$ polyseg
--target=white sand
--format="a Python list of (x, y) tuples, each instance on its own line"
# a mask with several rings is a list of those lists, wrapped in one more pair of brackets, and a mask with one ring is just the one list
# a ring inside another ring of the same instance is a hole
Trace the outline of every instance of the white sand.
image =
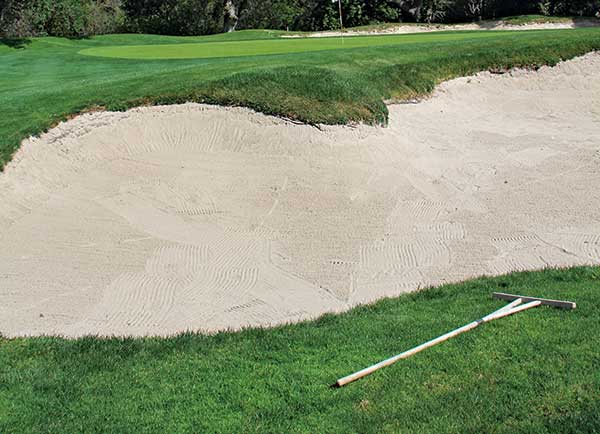
[(295, 321), (424, 287), (474, 276), (553, 266), (600, 263), (600, 54), (591, 54), (538, 72), (515, 71), (505, 75), (482, 74), (442, 84), (431, 99), (418, 103), (390, 106), (390, 127), (314, 127), (297, 125), (242, 109), (229, 109), (192, 104), (83, 115), (38, 138), (28, 139), (0, 179), (0, 332), (6, 336), (60, 334), (72, 337), (85, 334), (164, 335), (189, 329), (216, 330)]
[(492, 30), (515, 31), (537, 30), (548, 29), (571, 29), (583, 27), (596, 27), (600, 26), (600, 20), (591, 18), (589, 19), (567, 19), (561, 22), (531, 23), (523, 24), (519, 25), (511, 24), (501, 20), (493, 21), (485, 21), (481, 23), (451, 24), (401, 24), (378, 28), (373, 28), (364, 30), (348, 29), (343, 32), (337, 31), (327, 31), (315, 32), (307, 34), (291, 35), (284, 35), (283, 38), (318, 37), (349, 36), (376, 35), (423, 33), (445, 31), (459, 31)]

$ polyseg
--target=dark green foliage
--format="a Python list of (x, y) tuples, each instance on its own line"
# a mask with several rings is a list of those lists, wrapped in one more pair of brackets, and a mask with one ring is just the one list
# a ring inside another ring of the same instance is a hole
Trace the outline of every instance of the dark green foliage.
[[(353, 27), (376, 23), (405, 21), (412, 22), (460, 22), (499, 18), (507, 16), (542, 13), (548, 15), (592, 16), (600, 10), (600, 0), (367, 0), (342, 0), (342, 13), (344, 27)], [(340, 27), (338, 3), (327, 0), (268, 0), (264, 1), (250, 0), (236, 0), (235, 4), (240, 16), (239, 28), (267, 28), (312, 31), (317, 30), (336, 29)]]
[(542, 0), (540, 3), (540, 10), (546, 15), (554, 15), (558, 16), (573, 15), (581, 16), (586, 15), (592, 15), (595, 13), (600, 13), (600, 2), (593, 0)]
[[(549, 270), (476, 280), (423, 291), (361, 307), (341, 315), (326, 315), (316, 321), (287, 326), (205, 336), (188, 333), (172, 338), (68, 340), (48, 337), (8, 340), (0, 338), (0, 433), (79, 433), (179, 432), (360, 433), (600, 433), (600, 267), (565, 270)], [(541, 307), (493, 322), (411, 357), (342, 389), (328, 388), (337, 378), (391, 356), (480, 317), (506, 304), (490, 297), (493, 290), (577, 301), (578, 309), (571, 311)]]
[(0, 5), (0, 36), (9, 37), (44, 36), (48, 35), (53, 36), (80, 37), (98, 34), (112, 33), (122, 28), (125, 18), (120, 7), (121, 0), (4, 0)]
[[(38, 35), (49, 35), (77, 37), (121, 31), (175, 35), (200, 35), (218, 33), (228, 30), (260, 28), (309, 31), (335, 29), (340, 27), (338, 3), (328, 0), (0, 0), (0, 36), (15, 37)], [(342, 0), (342, 16), (345, 27), (352, 27), (384, 22), (414, 21), (421, 22), (464, 22), (518, 15), (539, 13), (549, 16), (592, 16), (600, 10), (600, 0)]]
[(0, 3), (0, 37), (17, 37), (29, 34), (30, 26), (26, 17), (26, 0), (2, 0)]
[(126, 0), (123, 7), (128, 19), (128, 29), (135, 32), (159, 34), (184, 35), (198, 35), (218, 33), (223, 31), (225, 17), (224, 4), (223, 0)]
[(272, 29), (296, 29), (301, 21), (305, 11), (303, 3), (299, 0), (239, 0), (233, 3), (238, 15), (237, 29), (244, 29), (261, 28)]
[[(342, 0), (342, 13), (344, 26), (349, 27), (354, 27), (369, 24), (376, 22), (395, 22), (400, 21), (401, 15), (401, 10), (396, 1), (382, 0), (374, 0), (370, 1), (358, 0)], [(339, 28), (339, 10), (338, 5), (334, 3), (328, 10), (328, 14), (324, 20), (324, 28)]]

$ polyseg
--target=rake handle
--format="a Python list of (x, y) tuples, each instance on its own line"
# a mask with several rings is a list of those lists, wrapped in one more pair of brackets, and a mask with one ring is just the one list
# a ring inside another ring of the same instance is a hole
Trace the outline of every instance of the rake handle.
[(422, 344), (390, 358), (352, 374), (337, 380), (335, 384), (336, 387), (342, 387), (387, 366), (391, 365), (402, 359), (405, 359), (424, 350), (475, 328), (484, 323), (498, 319), (541, 305), (541, 301), (537, 300), (518, 306), (523, 300), (518, 298), (508, 305), (484, 317)]

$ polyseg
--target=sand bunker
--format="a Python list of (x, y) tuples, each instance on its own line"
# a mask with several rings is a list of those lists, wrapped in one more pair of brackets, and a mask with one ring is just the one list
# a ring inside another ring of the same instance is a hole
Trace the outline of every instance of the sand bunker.
[(433, 97), (420, 103), (390, 106), (390, 127), (314, 127), (297, 125), (246, 110), (195, 105), (143, 108), (123, 113), (93, 113), (66, 122), (40, 138), (28, 139), (0, 179), (0, 332), (7, 336), (48, 334), (163, 335), (190, 329), (214, 330), (295, 321), (423, 287), (475, 276), (551, 266), (599, 263), (600, 254), (600, 54), (591, 54), (538, 72), (517, 71), (501, 76), (487, 73), (442, 84)]
[(582, 18), (578, 19), (566, 19), (560, 22), (546, 22), (519, 24), (512, 24), (503, 20), (491, 21), (486, 21), (479, 23), (453, 24), (401, 24), (384, 27), (378, 27), (363, 29), (350, 28), (342, 32), (333, 30), (331, 31), (323, 31), (297, 35), (284, 35), (283, 38), (314, 37), (351, 36), (423, 33), (445, 31), (472, 31), (491, 30), (514, 31), (539, 30), (552, 29), (556, 30), (561, 29), (570, 29), (586, 27), (595, 27), (600, 26), (600, 20), (592, 18)]

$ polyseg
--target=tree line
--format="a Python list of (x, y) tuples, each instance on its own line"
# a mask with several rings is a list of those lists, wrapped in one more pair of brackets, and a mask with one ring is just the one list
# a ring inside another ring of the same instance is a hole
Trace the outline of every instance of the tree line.
[[(120, 32), (133, 32), (176, 35), (203, 35), (238, 29), (261, 28), (306, 31), (335, 29), (339, 27), (339, 14), (337, 1), (327, 0), (0, 0), (0, 37), (53, 36), (82, 37), (90, 35)], [(593, 16), (600, 10), (600, 0), (342, 0), (342, 16), (345, 27), (351, 27), (382, 22), (425, 22), (446, 23), (475, 21), (515, 15), (540, 14), (551, 16)]]

